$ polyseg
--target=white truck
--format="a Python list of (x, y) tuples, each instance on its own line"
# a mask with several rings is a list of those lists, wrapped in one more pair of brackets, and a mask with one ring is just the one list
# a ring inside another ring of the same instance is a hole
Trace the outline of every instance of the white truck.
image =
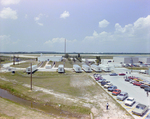
[[(32, 65), (32, 73), (36, 71), (37, 71), (37, 65)], [(31, 66), (30, 66), (26, 68), (26, 73), (30, 74), (31, 72)]]
[(145, 70), (140, 70), (139, 74), (140, 73), (145, 74), (148, 72)]
[(91, 67), (92, 70), (96, 72), (101, 72), (102, 71), (100, 66), (98, 66), (94, 64), (92, 64)]
[(111, 72), (111, 67), (108, 65), (103, 65), (101, 64), (99, 65), (103, 71), (107, 72)]
[(92, 72), (91, 67), (87, 65), (83, 64), (85, 65), (82, 65), (82, 69), (87, 73), (88, 73)]
[(65, 72), (64, 65), (62, 65), (62, 64), (58, 66), (58, 73), (64, 73)]
[(73, 70), (77, 73), (81, 73), (82, 71), (81, 67), (79, 65), (75, 64), (73, 66)]

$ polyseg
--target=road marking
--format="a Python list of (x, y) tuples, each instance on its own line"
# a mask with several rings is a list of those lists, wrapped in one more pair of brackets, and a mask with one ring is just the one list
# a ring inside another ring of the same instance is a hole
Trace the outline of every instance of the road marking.
[(127, 107), (125, 108), (131, 109), (132, 107), (127, 106), (123, 103), (122, 102), (122, 106)]
[(135, 107), (130, 110), (127, 112), (131, 112)]
[(148, 113), (142, 118), (145, 119), (146, 117), (149, 113)]

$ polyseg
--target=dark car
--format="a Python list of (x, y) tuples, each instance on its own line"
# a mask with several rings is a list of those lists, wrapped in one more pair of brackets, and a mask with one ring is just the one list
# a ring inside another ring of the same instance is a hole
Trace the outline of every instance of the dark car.
[(102, 81), (101, 84), (103, 86), (108, 83), (110, 83), (110, 81)]
[(106, 79), (101, 79), (97, 81), (100, 83), (104, 81), (106, 81)]
[(142, 85), (142, 83), (136, 81), (132, 84), (138, 86)]
[(130, 82), (128, 81), (133, 80), (129, 78), (125, 78), (125, 81)]
[(148, 92), (146, 91), (150, 92), (150, 87), (144, 88), (145, 91)]
[(144, 88), (142, 89), (147, 88), (150, 86), (143, 84), (139, 86), (141, 87), (139, 88)]
[(108, 75), (112, 76), (118, 76), (118, 74), (114, 73)]
[(114, 86), (114, 85), (110, 87), (109, 86), (108, 91), (112, 91), (111, 92), (115, 90), (116, 88), (117, 90), (117, 86)]

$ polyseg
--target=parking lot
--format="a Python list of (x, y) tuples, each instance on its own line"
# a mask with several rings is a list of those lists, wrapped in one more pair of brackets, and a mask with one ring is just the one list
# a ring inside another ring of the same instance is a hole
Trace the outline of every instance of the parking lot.
[[(106, 89), (102, 86), (101, 85), (101, 84), (97, 82), (104, 90), (118, 102), (123, 107), (136, 119), (145, 119), (146, 117), (150, 112), (149, 110), (142, 116), (137, 116), (139, 115), (132, 114), (132, 111), (138, 103), (144, 104), (150, 107), (150, 96), (147, 97), (147, 93), (143, 90), (145, 89), (141, 89), (140, 86), (136, 86), (130, 83), (131, 82), (126, 82), (124, 78), (124, 76), (110, 76), (109, 74), (105, 74), (101, 76), (108, 81), (110, 81), (113, 85), (117, 86), (117, 88), (124, 92), (127, 92), (129, 97), (133, 97), (135, 99), (136, 103), (135, 103), (131, 106), (126, 106), (124, 103), (124, 101), (121, 101), (117, 100), (117, 96), (113, 96), (112, 94), (113, 93), (106, 90), (108, 89)], [(127, 74), (129, 77), (129, 75), (136, 76), (137, 74), (138, 73), (133, 73), (131, 74)], [(147, 77), (146, 79), (148, 79)]]

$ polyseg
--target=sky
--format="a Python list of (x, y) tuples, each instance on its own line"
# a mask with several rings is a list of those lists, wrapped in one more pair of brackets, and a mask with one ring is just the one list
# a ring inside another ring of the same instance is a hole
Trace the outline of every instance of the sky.
[(150, 0), (0, 0), (0, 52), (30, 52), (39, 51), (60, 52), (64, 52), (65, 41), (66, 39), (66, 52), (70, 52), (101, 53), (109, 52), (118, 53), (150, 53)]

